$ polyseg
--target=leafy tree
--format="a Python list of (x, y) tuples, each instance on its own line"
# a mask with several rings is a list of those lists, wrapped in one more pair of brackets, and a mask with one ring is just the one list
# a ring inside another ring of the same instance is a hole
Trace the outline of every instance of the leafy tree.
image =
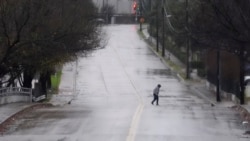
[(18, 78), (23, 86), (31, 87), (31, 82), (35, 74), (39, 71), (40, 75), (40, 80), (45, 80), (44, 83), (49, 82), (48, 78), (43, 78), (53, 71), (55, 65), (75, 59), (79, 54), (95, 48), (99, 46), (100, 39), (98, 27), (94, 20), (96, 17), (96, 9), (91, 0), (41, 0), (37, 1), (27, 0), (7, 0), (3, 1), (0, 1), (0, 50), (0, 78), (7, 75), (9, 77), (7, 81), (8, 85), (12, 84), (14, 80)]

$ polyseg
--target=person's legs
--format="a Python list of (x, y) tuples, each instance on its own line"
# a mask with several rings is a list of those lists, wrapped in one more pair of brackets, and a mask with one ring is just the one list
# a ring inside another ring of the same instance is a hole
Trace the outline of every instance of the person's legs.
[(159, 97), (160, 96), (156, 95), (156, 102), (158, 106), (160, 104), (158, 103), (159, 101)]
[(154, 94), (154, 96), (153, 94), (154, 98), (152, 102), (150, 103), (154, 104), (154, 103), (157, 99), (157, 95)]

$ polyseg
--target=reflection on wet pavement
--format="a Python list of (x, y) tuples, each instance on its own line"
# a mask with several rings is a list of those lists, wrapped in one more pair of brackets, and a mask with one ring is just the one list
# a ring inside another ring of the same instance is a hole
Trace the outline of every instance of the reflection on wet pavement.
[[(238, 122), (239, 118), (235, 112), (228, 108), (224, 107), (213, 107), (207, 102), (199, 97), (190, 89), (185, 85), (180, 83), (174, 73), (148, 48), (146, 43), (140, 39), (134, 25), (117, 25), (104, 27), (109, 37), (108, 45), (103, 49), (94, 51), (89, 55), (80, 57), (78, 61), (77, 76), (77, 96), (71, 103), (61, 107), (57, 107), (35, 111), (29, 115), (26, 115), (20, 123), (17, 123), (16, 128), (6, 136), (0, 139), (6, 141), (18, 140), (19, 141), (95, 141), (196, 141), (247, 141), (246, 137), (240, 123)], [(159, 106), (151, 105), (153, 89), (157, 84), (161, 84), (162, 88), (160, 89)]]

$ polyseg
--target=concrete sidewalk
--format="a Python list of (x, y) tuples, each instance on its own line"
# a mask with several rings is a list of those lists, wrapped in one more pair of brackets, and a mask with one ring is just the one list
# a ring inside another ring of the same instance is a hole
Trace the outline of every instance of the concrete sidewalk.
[(53, 96), (52, 97), (50, 101), (51, 104), (55, 106), (62, 106), (69, 103), (71, 101), (75, 98), (76, 94), (76, 86), (77, 68), (77, 61), (73, 62), (71, 62), (67, 63), (63, 66), (62, 71), (61, 81), (59, 86), (59, 90), (58, 94), (51, 95)]
[(75, 94), (75, 89), (76, 83), (75, 85), (76, 71), (76, 67), (77, 63), (75, 62), (71, 62), (73, 63), (68, 63), (64, 65), (62, 72), (62, 76), (61, 81), (59, 88), (59, 94), (54, 94), (51, 99), (50, 103), (12, 103), (1, 105), (0, 106), (0, 133), (3, 132), (4, 128), (6, 128), (6, 124), (10, 124), (11, 120), (13, 120), (13, 122), (18, 115), (24, 111), (34, 108), (46, 106), (53, 106), (51, 105), (57, 106), (64, 105), (66, 104), (74, 98)]
[(26, 114), (30, 112), (34, 109), (46, 107), (50, 107), (53, 106), (49, 103), (10, 103), (8, 104), (0, 105), (0, 134), (4, 133), (9, 127), (11, 125), (24, 114)]
[(4, 122), (6, 120), (11, 116), (24, 109), (33, 105), (32, 103), (12, 103), (8, 104), (0, 105), (0, 123)]

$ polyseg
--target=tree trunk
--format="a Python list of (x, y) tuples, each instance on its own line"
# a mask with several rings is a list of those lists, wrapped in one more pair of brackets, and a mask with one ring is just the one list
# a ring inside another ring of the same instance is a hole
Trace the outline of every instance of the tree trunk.
[(220, 73), (220, 55), (221, 57), (220, 53), (220, 49), (217, 50), (217, 54), (216, 65), (217, 63), (216, 72), (216, 100), (217, 102), (221, 102), (220, 91), (220, 78), (221, 80)]
[(45, 95), (47, 98), (47, 83), (46, 74), (47, 72), (44, 73), (44, 72), (40, 74), (40, 77), (39, 81), (41, 85), (41, 93)]
[(51, 89), (51, 71), (49, 71), (46, 73), (47, 87), (49, 89)]
[(245, 102), (244, 97), (245, 99), (244, 91), (245, 93), (245, 86), (244, 82), (245, 72), (245, 46), (243, 45), (240, 49), (240, 57), (239, 55), (240, 61), (240, 95), (239, 93), (240, 104), (244, 104)]
[(15, 80), (12, 76), (11, 74), (9, 81), (8, 79), (7, 87), (11, 87), (9, 86), (15, 87), (15, 85), (14, 80)]
[(23, 74), (23, 87), (30, 88), (32, 88), (32, 81), (34, 77), (34, 72), (27, 70), (25, 70)]

